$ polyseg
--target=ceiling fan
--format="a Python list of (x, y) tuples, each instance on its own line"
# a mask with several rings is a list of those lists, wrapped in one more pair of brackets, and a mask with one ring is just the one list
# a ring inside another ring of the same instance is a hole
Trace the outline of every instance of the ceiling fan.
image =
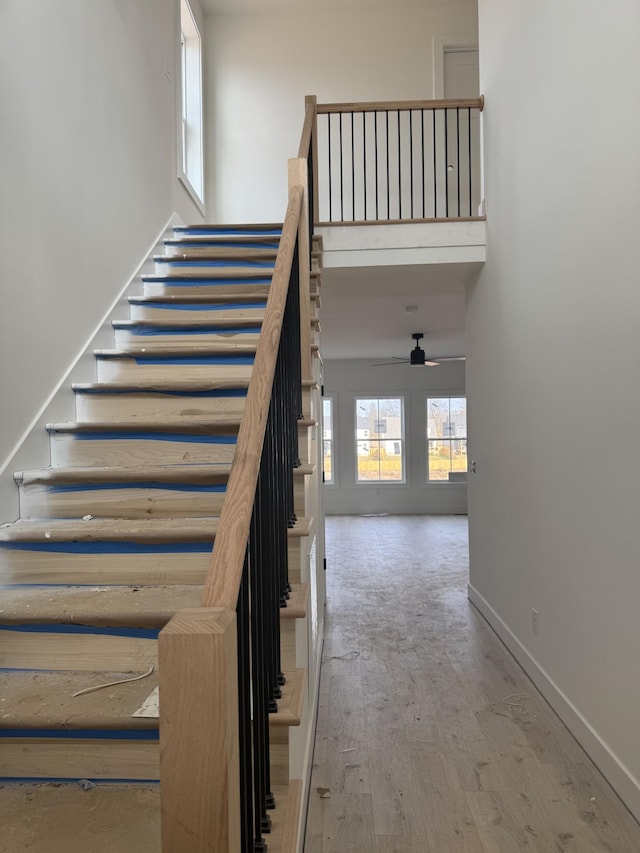
[(372, 364), (372, 366), (384, 366), (407, 363), (413, 366), (426, 366), (430, 367), (437, 366), (442, 362), (455, 361), (464, 361), (466, 356), (446, 357), (440, 357), (427, 360), (424, 350), (420, 346), (420, 340), (424, 338), (424, 333), (413, 333), (412, 338), (416, 342), (415, 346), (410, 352), (409, 358), (392, 357), (393, 361)]

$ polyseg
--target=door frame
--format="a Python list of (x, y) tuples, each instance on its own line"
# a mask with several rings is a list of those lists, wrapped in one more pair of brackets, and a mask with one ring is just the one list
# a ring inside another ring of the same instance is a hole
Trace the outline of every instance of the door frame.
[(476, 34), (471, 34), (467, 35), (455, 35), (433, 36), (433, 99), (444, 99), (444, 61), (445, 53), (457, 51), (461, 52), (474, 50), (478, 50), (478, 38)]

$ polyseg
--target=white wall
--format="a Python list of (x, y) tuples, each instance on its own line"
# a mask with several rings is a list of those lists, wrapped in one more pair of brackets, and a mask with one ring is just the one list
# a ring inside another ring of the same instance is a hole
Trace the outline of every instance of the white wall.
[(200, 220), (200, 215), (177, 179), (176, 75), (179, 38), (178, 0), (58, 0), (15, 0), (0, 5), (0, 77), (3, 81), (0, 234), (0, 280), (2, 303), (0, 317), (0, 471), (9, 465), (12, 451), (62, 375), (174, 211), (187, 220)]
[[(469, 483), (471, 592), (636, 814), (640, 816), (640, 739), (637, 720), (640, 703), (640, 582), (638, 537), (640, 465), (640, 381), (638, 257), (640, 170), (640, 116), (634, 107), (640, 94), (640, 5), (634, 0), (605, 3), (545, 0), (479, 0), (481, 91), (485, 94), (484, 131), (488, 240), (487, 263), (468, 298), (467, 339), (470, 454), (478, 463)], [(532, 607), (540, 611), (539, 636), (532, 634)]]
[[(394, 365), (390, 367), (372, 367), (372, 360), (328, 360), (324, 367), (324, 394), (334, 396), (335, 452), (336, 485), (324, 485), (324, 506), (327, 514), (354, 514), (376, 512), (419, 514), (426, 513), (466, 513), (466, 483), (427, 483), (426, 419), (426, 396), (464, 396), (465, 389), (464, 362), (453, 362), (433, 368), (412, 367), (408, 365)], [(356, 484), (355, 421), (354, 399), (358, 396), (393, 396), (404, 396), (405, 412), (406, 483), (397, 485), (386, 483)]]
[(282, 12), (208, 16), (206, 30), (209, 52), (206, 69), (208, 89), (207, 124), (215, 163), (209, 170), (207, 188), (214, 205), (209, 211), (220, 221), (269, 221), (282, 219), (286, 204), (286, 160), (296, 156), (304, 114), (304, 95), (315, 94), (321, 102), (433, 98), (433, 36), (477, 33), (477, 3), (421, 7), (356, 10), (336, 8), (313, 12), (289, 13)]

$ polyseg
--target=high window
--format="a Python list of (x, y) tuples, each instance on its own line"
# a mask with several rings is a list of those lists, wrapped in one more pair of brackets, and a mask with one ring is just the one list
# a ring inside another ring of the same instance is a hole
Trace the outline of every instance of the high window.
[(202, 48), (201, 37), (194, 16), (187, 0), (181, 0), (181, 74), (180, 121), (181, 126), (180, 141), (180, 178), (196, 201), (202, 204), (204, 200), (203, 161), (203, 120), (202, 97)]
[(452, 481), (463, 478), (463, 474), (467, 472), (467, 434), (466, 401), (465, 397), (428, 397), (426, 404), (427, 428), (427, 440), (428, 480), (432, 482), (436, 481)]
[(355, 398), (355, 415), (356, 433), (355, 437), (357, 468), (356, 474), (357, 482), (404, 482), (404, 443), (403, 398)]
[(335, 484), (335, 464), (334, 441), (334, 405), (333, 398), (329, 397), (324, 397), (323, 402), (323, 482), (330, 484)]

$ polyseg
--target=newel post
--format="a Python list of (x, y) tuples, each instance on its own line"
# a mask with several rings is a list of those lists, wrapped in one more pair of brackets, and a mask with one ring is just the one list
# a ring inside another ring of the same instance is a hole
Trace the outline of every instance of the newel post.
[(307, 164), (305, 158), (293, 158), (288, 161), (288, 183), (289, 189), (295, 186), (301, 186), (303, 190), (303, 199), (301, 207), (298, 234), (299, 279), (300, 301), (300, 335), (301, 357), (301, 374), (303, 380), (312, 380), (311, 336), (310, 281), (311, 264), (308, 195)]
[(162, 853), (236, 853), (240, 848), (240, 796), (239, 773), (237, 637), (235, 613), (223, 608), (195, 608), (178, 612), (159, 635), (160, 733)]

